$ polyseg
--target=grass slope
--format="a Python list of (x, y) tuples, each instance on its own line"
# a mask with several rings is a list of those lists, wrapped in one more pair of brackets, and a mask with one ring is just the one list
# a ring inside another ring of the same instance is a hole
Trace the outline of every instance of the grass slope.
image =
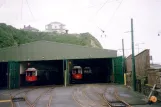
[(11, 26), (7, 25), (3, 23), (0, 23), (0, 48), (8, 47), (31, 42), (35, 41), (44, 40), (57, 42), (64, 43), (74, 44), (78, 45), (91, 47), (102, 48), (102, 47), (98, 40), (89, 33), (73, 34), (61, 34), (55, 33), (39, 32), (33, 32), (21, 30), (15, 28)]

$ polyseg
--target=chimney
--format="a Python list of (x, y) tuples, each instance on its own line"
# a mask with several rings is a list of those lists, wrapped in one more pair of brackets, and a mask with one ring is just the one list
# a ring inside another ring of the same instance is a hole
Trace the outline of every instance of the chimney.
[(64, 30), (66, 31), (66, 34), (68, 34), (68, 30)]

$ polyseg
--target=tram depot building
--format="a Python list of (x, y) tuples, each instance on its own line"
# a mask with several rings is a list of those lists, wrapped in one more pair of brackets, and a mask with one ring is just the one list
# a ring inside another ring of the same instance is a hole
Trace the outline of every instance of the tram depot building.
[[(70, 44), (66, 44), (54, 42), (44, 41), (37, 41), (33, 42), (16, 46), (5, 48), (0, 48), (0, 87), (7, 88), (11, 89), (18, 88), (25, 86), (42, 85), (57, 85), (87, 83), (109, 83), (113, 82), (123, 84), (124, 82), (124, 75), (122, 67), (123, 63), (123, 58), (117, 56), (117, 50), (112, 50), (92, 48), (75, 45)], [(83, 77), (78, 80), (73, 79), (73, 72), (71, 71), (75, 68), (79, 68), (77, 73), (81, 73)], [(34, 76), (35, 81), (29, 82), (27, 76)], [(36, 72), (32, 73), (26, 70), (31, 68), (36, 69)]]

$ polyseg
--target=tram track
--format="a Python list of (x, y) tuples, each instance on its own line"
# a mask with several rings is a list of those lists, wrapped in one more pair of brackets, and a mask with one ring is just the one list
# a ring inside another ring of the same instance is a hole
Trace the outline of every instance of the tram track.
[[(74, 99), (81, 107), (133, 107), (130, 105), (126, 102), (121, 99), (118, 94), (117, 88), (113, 86), (111, 87), (112, 86), (105, 87), (100, 88), (100, 86), (93, 85), (89, 85), (89, 86), (84, 87), (80, 89), (78, 89), (80, 90), (76, 92), (73, 94), (78, 94), (76, 98), (75, 96)], [(84, 104), (87, 102), (88, 102), (88, 104)], [(84, 99), (84, 100), (81, 99), (85, 98)], [(81, 100), (83, 101), (80, 101)]]
[(16, 96), (19, 96), (17, 95), (22, 96), (19, 94), (24, 94), (23, 98), (25, 99), (23, 103), (22, 101), (20, 105), (20, 102), (12, 102), (12, 107), (36, 107), (37, 102), (41, 99), (39, 98), (41, 98), (46, 94), (48, 93), (49, 95), (49, 99), (45, 107), (50, 107), (51, 106), (52, 96), (53, 98), (52, 93), (52, 92), (55, 87), (50, 87), (52, 88), (48, 88), (44, 91), (38, 96), (36, 98), (32, 103), (30, 98), (29, 100), (27, 96), (27, 95), (34, 90), (38, 89), (39, 88), (33, 89), (29, 89), (31, 90), (24, 91), (17, 93), (13, 96), (14, 95), (11, 95), (11, 99), (16, 98)]
[[(89, 97), (87, 92), (85, 91), (87, 91), (86, 88), (88, 87), (85, 86), (83, 87), (80, 88), (82, 89), (77, 89), (79, 88), (75, 89), (75, 90), (73, 94), (73, 98), (77, 103), (78, 104), (82, 107), (105, 107), (106, 106), (107, 107), (107, 105), (104, 105), (99, 103), (95, 100), (94, 100)], [(91, 93), (94, 94), (96, 93)], [(103, 100), (102, 98), (101, 100)], [(75, 95), (76, 94), (78, 95)]]
[(127, 107), (132, 107), (132, 106), (120, 98), (118, 94), (118, 91), (115, 87), (115, 93), (114, 93), (116, 98), (121, 102), (125, 104), (126, 106)]
[[(51, 93), (53, 89), (55, 89), (53, 87), (48, 89), (46, 90), (48, 91), (45, 91), (38, 96), (32, 103), (27, 99), (26, 95), (25, 94), (25, 99), (29, 106), (30, 107), (36, 107), (36, 105), (40, 98), (44, 96), (42, 95), (45, 95), (47, 93)], [(50, 107), (52, 96), (52, 94), (50, 94), (49, 100), (48, 101), (46, 107)], [(27, 93), (26, 92), (26, 94), (27, 94)]]
[[(23, 98), (21, 94), (24, 94), (30, 91), (32, 91), (36, 89), (39, 89), (37, 88), (31, 88), (33, 89), (29, 89), (24, 91), (17, 92), (16, 94), (12, 94), (10, 93), (11, 98), (12, 102), (12, 107), (16, 107), (16, 103), (18, 106), (19, 107), (20, 107), (19, 102), (13, 102), (13, 99), (18, 98), (20, 95), (21, 97), (22, 98), (26, 99), (25, 98), (25, 96), (23, 96)], [(25, 101), (25, 102), (26, 102), (27, 101)], [(30, 106), (29, 105), (29, 107), (30, 107)]]
[[(102, 97), (102, 95), (104, 91), (102, 91), (101, 93), (100, 92), (98, 92), (98, 90), (97, 91), (94, 89), (94, 85), (91, 85), (91, 87), (89, 87), (89, 89), (87, 90), (87, 87), (86, 90), (84, 89), (83, 93), (84, 92), (84, 95), (88, 97), (95, 103), (101, 107), (110, 107), (106, 100)], [(92, 98), (91, 94), (96, 97), (94, 101), (94, 98)], [(90, 91), (90, 92), (89, 92)], [(102, 94), (101, 93), (102, 93)]]
[[(89, 84), (87, 85), (85, 85), (74, 88), (74, 91), (72, 92), (72, 96), (75, 102), (82, 107), (120, 107), (131, 107), (130, 105), (120, 98), (117, 88), (113, 85), (109, 86), (105, 86)], [(12, 102), (12, 107), (39, 107), (41, 104), (41, 107), (51, 107), (52, 105), (52, 101), (53, 97), (52, 92), (55, 87), (47, 87), (43, 88), (36, 88), (20, 90), (19, 92), (15, 91), (14, 93), (10, 93), (11, 95), (11, 99), (18, 97), (23, 97), (25, 100), (21, 102)], [(33, 94), (33, 98), (32, 96)], [(35, 93), (37, 94), (34, 94)], [(45, 102), (42, 102), (43, 101)]]
[[(51, 103), (52, 101), (53, 95), (51, 94), (48, 102), (46, 107), (51, 107)], [(52, 92), (52, 91), (51, 90), (51, 92)]]
[[(108, 86), (104, 91), (104, 93), (100, 93), (101, 92), (96, 91), (95, 87), (99, 88), (97, 86), (93, 87), (95, 86), (93, 84), (92, 87), (95, 91), (95, 93), (103, 98), (104, 100), (101, 101), (105, 101), (103, 102), (107, 104), (102, 106), (115, 107), (119, 107), (117, 106), (122, 107), (133, 107), (119, 97), (117, 88), (114, 86), (113, 85), (111, 86), (115, 88), (113, 88), (113, 93), (109, 92), (111, 93), (107, 93), (106, 90), (110, 87)], [(112, 100), (110, 101), (106, 98), (105, 94), (107, 94), (113, 96)], [(101, 91), (103, 92), (103, 90)]]
[[(103, 94), (103, 97), (107, 102), (109, 106), (110, 107), (133, 107), (119, 97), (117, 88), (113, 86), (113, 91), (109, 93), (110, 92), (107, 93), (107, 91)], [(110, 98), (105, 96), (107, 95), (106, 94), (108, 94), (111, 98), (112, 95), (113, 98), (108, 99)], [(108, 89), (107, 87), (106, 91), (107, 89)]]
[(74, 90), (72, 94), (72, 96), (75, 102), (81, 107), (99, 107), (97, 106), (92, 102), (94, 101), (92, 101), (85, 96), (84, 95), (82, 91), (84, 87), (80, 87), (75, 89)]

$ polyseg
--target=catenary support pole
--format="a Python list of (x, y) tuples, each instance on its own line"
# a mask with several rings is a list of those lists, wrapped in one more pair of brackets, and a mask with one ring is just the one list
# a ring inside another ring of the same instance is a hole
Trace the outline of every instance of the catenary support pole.
[(122, 63), (123, 73), (125, 73), (125, 60), (123, 59), (125, 59), (124, 46), (124, 39), (122, 39), (122, 48), (123, 56)]
[(125, 57), (124, 48), (124, 39), (122, 39), (122, 45), (123, 57)]
[(132, 76), (133, 86), (133, 90), (136, 91), (136, 77), (135, 66), (135, 62), (134, 49), (134, 40), (133, 27), (133, 19), (131, 19), (131, 37), (132, 51)]
[(125, 66), (125, 59), (124, 46), (124, 39), (122, 39), (122, 49), (123, 55), (122, 64), (122, 68), (124, 75), (124, 85), (126, 85), (126, 79)]

